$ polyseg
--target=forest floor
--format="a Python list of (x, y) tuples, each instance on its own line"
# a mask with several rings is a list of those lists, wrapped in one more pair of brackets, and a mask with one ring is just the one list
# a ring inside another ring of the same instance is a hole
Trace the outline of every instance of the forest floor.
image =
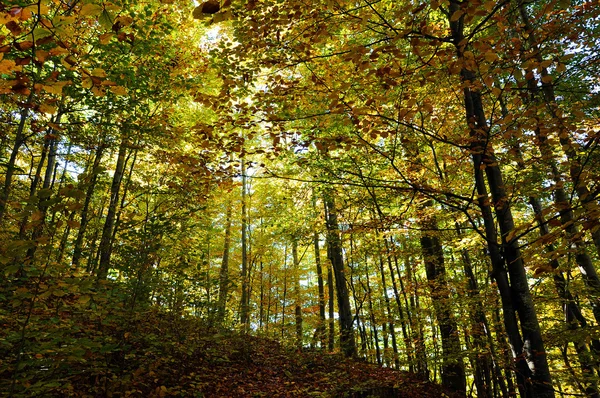
[[(16, 397), (187, 397), (195, 398), (216, 397), (389, 397), (419, 398), (460, 397), (438, 385), (422, 380), (414, 374), (394, 370), (361, 361), (344, 359), (340, 354), (291, 349), (271, 339), (232, 332), (219, 332), (194, 320), (154, 310), (144, 312), (119, 310), (100, 315), (89, 307), (85, 299), (86, 310), (70, 312), (42, 311), (36, 311), (31, 315), (37, 322), (28, 327), (31, 336), (37, 336), (25, 342), (22, 356), (11, 355), (9, 350), (3, 352), (5, 360), (0, 360), (0, 392)], [(4, 326), (11, 328), (11, 322), (4, 318)], [(21, 345), (17, 340), (13, 347)]]

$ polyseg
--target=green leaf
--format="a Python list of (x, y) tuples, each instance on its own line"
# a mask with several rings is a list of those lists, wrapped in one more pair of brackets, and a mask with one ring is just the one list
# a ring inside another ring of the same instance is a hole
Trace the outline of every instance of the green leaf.
[(103, 11), (98, 20), (101, 26), (107, 30), (111, 30), (112, 28), (113, 23), (113, 19), (107, 10), (103, 10)]

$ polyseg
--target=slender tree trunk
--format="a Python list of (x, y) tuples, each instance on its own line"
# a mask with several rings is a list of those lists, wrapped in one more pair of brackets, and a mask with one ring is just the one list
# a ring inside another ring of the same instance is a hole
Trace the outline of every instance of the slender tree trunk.
[[(474, 366), (475, 370), (474, 375), (478, 398), (490, 398), (493, 396), (491, 391), (492, 383), (491, 374), (492, 376), (493, 345), (491, 341), (484, 339), (489, 331), (489, 327), (482, 304), (477, 281), (473, 271), (471, 258), (467, 248), (462, 248), (461, 254), (464, 273), (467, 278), (468, 284), (468, 288), (467, 293), (474, 306), (469, 309), (470, 316), (472, 320), (471, 329), (467, 334), (466, 338), (468, 341), (469, 335), (473, 337), (473, 344), (475, 349), (478, 354), (474, 361)], [(459, 237), (461, 233), (460, 227), (457, 222), (456, 227)], [(489, 350), (489, 354), (483, 354), (484, 352)]]
[[(579, 155), (580, 150), (579, 144), (572, 141), (570, 129), (566, 126), (564, 118), (560, 116), (552, 79), (548, 80), (544, 79), (551, 76), (547, 68), (540, 65), (537, 70), (542, 78), (541, 89), (541, 98), (558, 129), (558, 135), (560, 143), (569, 163), (569, 174), (577, 194), (587, 216), (587, 228), (591, 233), (596, 250), (600, 256), (600, 231), (599, 224), (600, 210), (595, 198), (587, 187), (588, 179), (585, 175)], [(539, 65), (543, 63), (543, 56), (538, 45), (537, 32), (531, 24), (525, 2), (521, 0), (515, 0), (523, 23), (527, 31), (527, 40)], [(534, 77), (527, 82), (532, 94), (537, 95), (540, 91)], [(539, 145), (548, 146), (547, 138), (543, 137)]]
[[(32, 233), (32, 240), (35, 241), (43, 235), (46, 222), (46, 215), (48, 208), (48, 201), (52, 194), (51, 188), (53, 180), (53, 174), (56, 162), (57, 138), (56, 137), (49, 139), (49, 147), (48, 158), (43, 183), (40, 192), (38, 192), (38, 210), (42, 215), (40, 223), (36, 225)], [(27, 257), (33, 260), (37, 246), (37, 245), (28, 250)], [(56, 133), (52, 130), (50, 130), (50, 135), (52, 136)], [(57, 115), (57, 123), (60, 119), (60, 115)]]
[(331, 262), (329, 262), (328, 267), (327, 281), (328, 293), (328, 324), (329, 328), (328, 339), (328, 344), (327, 346), (330, 353), (334, 350), (335, 335), (334, 300), (335, 295), (334, 291), (333, 272)]
[(412, 372), (414, 371), (412, 351), (413, 353), (412, 345), (408, 333), (403, 310), (398, 290), (392, 262), (392, 254), (390, 246), (392, 246), (384, 235), (383, 240), (385, 246), (387, 263), (390, 274), (394, 296), (399, 317), (407, 359), (409, 366), (409, 371)]
[(264, 272), (263, 268), (264, 266), (262, 261), (260, 261), (259, 266), (260, 285), (259, 310), (259, 329), (262, 330), (263, 328), (265, 311), (264, 310), (265, 297), (264, 280)]
[(340, 235), (337, 218), (337, 211), (335, 207), (335, 201), (331, 192), (327, 192), (324, 196), (327, 232), (328, 256), (331, 262), (335, 278), (338, 307), (338, 311), (340, 322), (340, 343), (342, 351), (346, 357), (356, 357), (356, 350), (352, 321), (352, 315), (350, 305), (348, 288), (346, 280)]
[[(379, 257), (379, 263), (381, 282), (381, 286), (385, 302), (385, 306), (387, 311), (388, 324), (390, 337), (392, 342), (393, 356), (394, 365), (398, 370), (399, 366), (399, 362), (397, 343), (395, 332), (395, 325), (393, 320), (394, 318), (391, 308), (390, 300), (388, 294), (388, 290), (385, 272), (383, 255), (380, 252)], [(385, 351), (384, 354), (385, 357)]]
[(229, 257), (231, 236), (232, 218), (232, 209), (233, 205), (231, 200), (229, 199), (226, 204), (225, 225), (223, 249), (223, 253), (219, 276), (219, 292), (217, 310), (217, 323), (222, 324), (225, 318), (227, 300), (229, 293)]
[[(461, 346), (458, 327), (450, 308), (451, 298), (445, 275), (446, 273), (444, 261), (443, 249), (436, 233), (438, 229), (436, 219), (425, 219), (422, 225), (423, 229), (420, 240), (427, 278), (429, 283), (432, 300), (441, 335), (443, 356), (442, 375), (442, 384), (454, 390), (466, 392), (466, 379), (463, 361), (461, 355)], [(425, 208), (431, 207), (433, 203), (426, 203)]]
[(318, 233), (315, 231), (313, 235), (313, 242), (315, 254), (315, 261), (317, 274), (318, 290), (319, 316), (319, 323), (317, 327), (317, 336), (322, 350), (326, 347), (326, 329), (325, 306), (325, 300), (324, 285), (323, 272), (321, 262)]
[(242, 212), (241, 216), (242, 220), (241, 227), (242, 264), (241, 277), (242, 281), (241, 306), (240, 321), (243, 326), (245, 331), (249, 331), (250, 323), (249, 314), (250, 310), (249, 305), (249, 285), (250, 275), (248, 264), (248, 256), (247, 251), (248, 247), (247, 236), (247, 221), (246, 196), (247, 196), (246, 187), (247, 181), (245, 160), (242, 156), (241, 163), (242, 185), (242, 197), (241, 202)]
[(271, 309), (271, 302), (273, 283), (273, 279), (272, 262), (269, 262), (268, 279), (267, 303), (267, 307), (265, 319), (265, 331), (268, 332), (269, 327), (270, 323)]
[(83, 206), (81, 212), (81, 217), (80, 224), (74, 246), (72, 261), (72, 267), (76, 268), (78, 267), (82, 256), (83, 242), (89, 221), (89, 208), (96, 185), (100, 165), (105, 147), (101, 142), (96, 150), (93, 163), (86, 171), (87, 187)]
[(115, 224), (114, 229), (113, 227), (112, 241), (114, 241), (119, 230), (121, 222), (121, 218), (122, 212), (125, 207), (127, 196), (131, 183), (133, 173), (137, 158), (138, 150), (137, 148), (131, 152), (130, 152), (126, 159), (124, 168), (124, 170), (129, 161), (129, 159), (133, 154), (133, 158), (131, 161), (123, 189), (120, 202), (118, 208), (116, 215)]
[(429, 372), (427, 360), (427, 356), (424, 338), (423, 327), (420, 315), (418, 315), (419, 309), (415, 298), (418, 297), (416, 276), (413, 276), (413, 272), (411, 262), (407, 260), (406, 271), (406, 278), (410, 286), (414, 287), (411, 289), (409, 314), (412, 313), (409, 317), (410, 327), (415, 348), (415, 372), (427, 380), (429, 380)]
[(110, 193), (110, 200), (107, 214), (100, 242), (99, 251), (99, 263), (97, 273), (98, 280), (106, 280), (110, 266), (110, 259), (112, 254), (113, 232), (116, 216), (117, 208), (120, 196), (119, 194), (124, 171), (127, 148), (125, 138), (123, 138), (120, 145)]
[[(39, 184), (41, 181), (41, 175), (43, 167), (45, 163), (48, 152), (50, 141), (49, 140), (45, 140), (40, 157), (40, 159), (37, 165), (36, 170), (30, 185), (28, 203), (31, 204), (34, 202), (36, 192), (37, 192)], [(19, 239), (25, 239), (27, 225), (31, 211), (24, 211), (25, 215), (21, 219), (19, 231)], [(36, 221), (38, 224), (42, 222), (42, 218), (38, 218)]]
[(377, 324), (373, 307), (372, 294), (369, 279), (370, 279), (370, 275), (368, 267), (368, 259), (369, 258), (365, 257), (365, 263), (366, 283), (367, 297), (369, 309), (370, 322), (373, 336), (374, 344), (376, 352), (376, 359), (378, 364), (382, 366), (382, 361), (379, 343), (379, 339), (378, 335)]
[(281, 315), (281, 339), (283, 340), (285, 336), (286, 317), (287, 295), (287, 244), (284, 249), (284, 269), (283, 292), (282, 308)]
[[(6, 167), (6, 171), (3, 188), (0, 194), (0, 224), (3, 222), (6, 215), (7, 205), (10, 196), (12, 185), (12, 181), (16, 168), (16, 161), (20, 148), (24, 143), (26, 138), (24, 132), (26, 121), (29, 116), (29, 110), (27, 107), (23, 107), (20, 114), (20, 118), (16, 133), (13, 147), (8, 161)], [(34, 91), (28, 98), (27, 103), (30, 103)]]
[[(567, 282), (562, 272), (558, 271), (559, 263), (557, 257), (552, 256), (550, 263), (551, 268), (554, 270), (553, 275), (554, 284), (558, 294), (561, 299), (567, 327), (572, 332), (580, 328), (586, 328), (587, 322), (581, 311), (577, 302), (568, 288)], [(583, 338), (575, 337), (572, 341), (575, 347), (585, 383), (585, 387), (583, 390), (587, 397), (596, 398), (600, 397), (597, 381), (595, 375), (598, 371), (598, 364), (593, 359), (587, 344)], [(549, 236), (549, 232), (547, 224), (544, 219), (541, 204), (538, 198), (531, 197), (530, 202), (536, 216), (541, 237)], [(548, 244), (546, 249), (551, 253), (555, 252), (552, 244)], [(592, 344), (600, 345), (596, 339), (592, 339)], [(592, 305), (595, 315), (598, 308), (597, 306)], [(595, 300), (591, 299), (593, 304)]]
[[(540, 327), (530, 291), (524, 266), (517, 240), (510, 235), (514, 233), (515, 228), (510, 205), (510, 201), (506, 193), (500, 168), (491, 146), (488, 126), (480, 93), (475, 88), (476, 74), (464, 66), (461, 71), (461, 78), (464, 88), (464, 101), (467, 121), (472, 141), (472, 156), (474, 167), (478, 169), (484, 167), (501, 233), (502, 246), (510, 279), (510, 289), (519, 318), (523, 339), (527, 344), (523, 345), (528, 367), (531, 371), (532, 391), (535, 398), (547, 398), (554, 397), (554, 392)], [(455, 45), (458, 60), (466, 65), (465, 56), (464, 15), (456, 20), (449, 19), (452, 38)], [(461, 3), (456, 0), (450, 0), (449, 15), (453, 15), (461, 10)]]
[(292, 253), (294, 268), (293, 274), (294, 276), (294, 285), (295, 317), (296, 339), (296, 345), (299, 350), (301, 350), (303, 346), (303, 320), (302, 315), (301, 292), (299, 272), (300, 264), (298, 254), (297, 240), (294, 239), (292, 245)]
[[(504, 327), (506, 332), (511, 349), (512, 357), (515, 363), (515, 371), (520, 395), (525, 398), (533, 397), (530, 384), (525, 382), (531, 375), (531, 371), (526, 362), (523, 350), (523, 341), (520, 333), (517, 319), (515, 306), (513, 302), (513, 295), (506, 270), (504, 260), (500, 251), (500, 247), (497, 242), (497, 236), (494, 219), (487, 199), (488, 195), (484, 180), (483, 173), (479, 167), (474, 166), (474, 170), (476, 189), (478, 196), (478, 203), (481, 210), (483, 219), (488, 252), (492, 265), (492, 276), (496, 283), (501, 298)], [(480, 161), (479, 157), (476, 162)]]

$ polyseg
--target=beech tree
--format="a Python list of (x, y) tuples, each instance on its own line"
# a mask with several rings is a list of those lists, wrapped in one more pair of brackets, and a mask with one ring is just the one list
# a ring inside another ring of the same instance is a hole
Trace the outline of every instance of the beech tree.
[[(318, 359), (335, 352), (440, 383), (461, 396), (504, 397), (598, 396), (599, 362), (600, 281), (597, 266), (600, 259), (598, 94), (600, 10), (593, 1), (366, 1), (301, 2), (296, 0), (206, 1), (193, 5), (179, 0), (142, 2), (85, 0), (68, 2), (42, 0), (29, 3), (15, 1), (0, 5), (0, 255), (1, 391), (9, 396), (149, 395), (191, 395), (183, 386), (137, 384), (138, 376), (147, 382), (168, 363), (180, 363), (214, 352), (213, 337), (240, 333), (243, 348), (218, 347), (250, 365), (255, 336), (276, 339), (300, 352), (319, 347)], [(183, 365), (174, 374), (200, 388), (204, 384)], [(164, 330), (170, 341), (155, 338)]]

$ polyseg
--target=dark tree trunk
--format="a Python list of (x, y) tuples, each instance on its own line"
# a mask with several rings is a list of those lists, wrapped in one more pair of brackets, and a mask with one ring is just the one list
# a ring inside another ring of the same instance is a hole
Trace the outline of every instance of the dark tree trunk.
[(387, 263), (390, 274), (394, 296), (399, 317), (407, 359), (409, 366), (409, 372), (414, 372), (412, 349), (412, 345), (408, 333), (405, 317), (398, 290), (392, 262), (391, 244), (384, 235), (383, 239), (385, 246)]
[(334, 311), (335, 313), (334, 304), (334, 298), (335, 294), (333, 278), (333, 271), (331, 261), (328, 266), (327, 282), (328, 292), (328, 324), (329, 328), (328, 337), (328, 349), (331, 353), (334, 349), (335, 335), (335, 326)]
[(319, 323), (317, 327), (317, 337), (320, 342), (321, 349), (324, 349), (326, 346), (326, 329), (325, 306), (325, 300), (324, 285), (323, 272), (321, 262), (318, 233), (314, 231), (313, 240), (315, 255), (315, 261), (317, 274), (318, 288), (319, 319)]
[(92, 166), (88, 168), (86, 172), (87, 186), (85, 198), (81, 213), (81, 217), (80, 224), (74, 246), (72, 261), (72, 265), (74, 268), (78, 267), (82, 256), (83, 242), (89, 221), (89, 208), (96, 185), (99, 169), (103, 154), (104, 148), (104, 144), (99, 144), (94, 156), (94, 160)]
[(369, 279), (368, 259), (365, 257), (366, 277), (366, 281), (367, 297), (369, 309), (370, 320), (373, 337), (376, 354), (376, 359), (378, 364), (382, 366), (382, 361), (379, 343), (379, 340), (377, 327), (377, 323), (373, 309), (373, 303), (371, 289)]
[(242, 217), (241, 230), (242, 262), (241, 278), (242, 280), (241, 305), (240, 319), (245, 331), (248, 331), (250, 326), (250, 320), (249, 316), (250, 310), (249, 306), (250, 272), (248, 264), (248, 256), (247, 252), (248, 248), (247, 235), (247, 214), (246, 191), (247, 187), (246, 166), (245, 160), (243, 157), (241, 160), (242, 188), (242, 198), (241, 200), (242, 210), (241, 219)]
[[(590, 231), (596, 250), (600, 256), (600, 230), (599, 226), (600, 210), (595, 197), (589, 190), (587, 186), (588, 180), (583, 172), (580, 156), (580, 145), (572, 140), (572, 135), (563, 117), (559, 116), (557, 99), (552, 81), (544, 81), (544, 77), (551, 76), (547, 68), (540, 65), (537, 70), (542, 78), (541, 89), (537, 86), (535, 78), (529, 79), (528, 86), (534, 96), (539, 96), (539, 100), (543, 101), (553, 121), (549, 125), (555, 124), (558, 131), (559, 141), (566, 156), (569, 164), (569, 174), (580, 202), (586, 213), (586, 227)], [(517, 6), (524, 26), (527, 30), (527, 39), (536, 60), (541, 64), (544, 60), (538, 44), (537, 33), (531, 23), (525, 3), (521, 0), (516, 0)], [(542, 137), (540, 145), (550, 149), (546, 138)], [(550, 160), (554, 157), (544, 156)]]
[[(524, 343), (523, 348), (528, 366), (531, 372), (532, 393), (535, 398), (547, 398), (554, 397), (554, 392), (540, 327), (530, 291), (524, 266), (517, 240), (511, 236), (514, 232), (515, 227), (510, 206), (510, 201), (506, 193), (500, 168), (491, 145), (489, 131), (481, 97), (474, 84), (476, 79), (476, 73), (464, 66), (461, 70), (461, 80), (464, 86), (464, 103), (466, 114), (466, 120), (469, 127), (472, 144), (472, 156), (474, 168), (478, 171), (483, 166), (492, 195), (492, 199), (501, 233), (502, 248), (510, 278), (510, 290), (513, 304), (518, 314)], [(452, 37), (456, 50), (458, 60), (466, 65), (464, 54), (465, 50), (464, 21), (464, 15), (457, 20), (449, 20)], [(449, 16), (461, 10), (461, 3), (455, 0), (450, 1)]]
[(112, 253), (113, 232), (120, 195), (119, 194), (124, 171), (127, 148), (125, 139), (123, 139), (120, 145), (115, 169), (111, 186), (109, 207), (107, 213), (100, 242), (99, 251), (99, 263), (97, 273), (98, 280), (106, 280), (110, 266), (110, 261)]
[(224, 321), (227, 301), (229, 293), (229, 257), (231, 236), (232, 216), (232, 201), (229, 199), (226, 205), (225, 224), (223, 251), (222, 260), (219, 275), (219, 292), (217, 308), (217, 321), (220, 325)]
[[(461, 346), (458, 328), (450, 307), (451, 298), (445, 275), (446, 273), (442, 246), (436, 234), (437, 224), (433, 218), (423, 222), (423, 230), (420, 239), (426, 273), (429, 284), (432, 300), (441, 335), (443, 356), (442, 375), (442, 384), (454, 390), (466, 392), (466, 379), (464, 365), (461, 355)], [(425, 207), (429, 207), (433, 204), (429, 203)]]
[[(385, 307), (387, 311), (387, 319), (388, 323), (387, 326), (389, 329), (389, 334), (391, 338), (392, 343), (393, 357), (394, 366), (398, 369), (399, 367), (399, 363), (397, 341), (395, 331), (394, 316), (391, 307), (390, 300), (388, 294), (388, 290), (385, 272), (383, 254), (379, 252), (379, 266), (381, 281), (381, 288), (383, 293), (383, 297), (385, 302)], [(385, 341), (386, 345), (385, 348), (387, 348), (387, 341)], [(384, 351), (384, 358), (386, 355)]]
[(327, 192), (324, 196), (327, 232), (328, 256), (331, 262), (335, 278), (336, 291), (337, 295), (338, 311), (340, 322), (340, 342), (342, 351), (346, 357), (356, 357), (356, 348), (354, 338), (352, 314), (351, 312), (348, 288), (346, 280), (342, 250), (337, 217), (337, 212), (332, 192)]
[[(4, 183), (2, 191), (0, 193), (0, 224), (3, 222), (6, 215), (7, 205), (10, 196), (12, 185), (12, 181), (16, 167), (16, 160), (20, 149), (26, 139), (24, 132), (26, 120), (29, 116), (29, 108), (23, 107), (20, 113), (20, 118), (16, 133), (13, 147), (8, 161), (6, 167), (6, 173), (4, 179)], [(32, 93), (28, 98), (27, 103), (31, 101), (33, 90)]]
[(294, 266), (294, 290), (295, 318), (296, 340), (296, 344), (297, 348), (301, 350), (303, 346), (303, 322), (301, 300), (301, 292), (299, 276), (299, 268), (300, 264), (298, 254), (297, 242), (295, 239), (292, 244), (292, 254)]

